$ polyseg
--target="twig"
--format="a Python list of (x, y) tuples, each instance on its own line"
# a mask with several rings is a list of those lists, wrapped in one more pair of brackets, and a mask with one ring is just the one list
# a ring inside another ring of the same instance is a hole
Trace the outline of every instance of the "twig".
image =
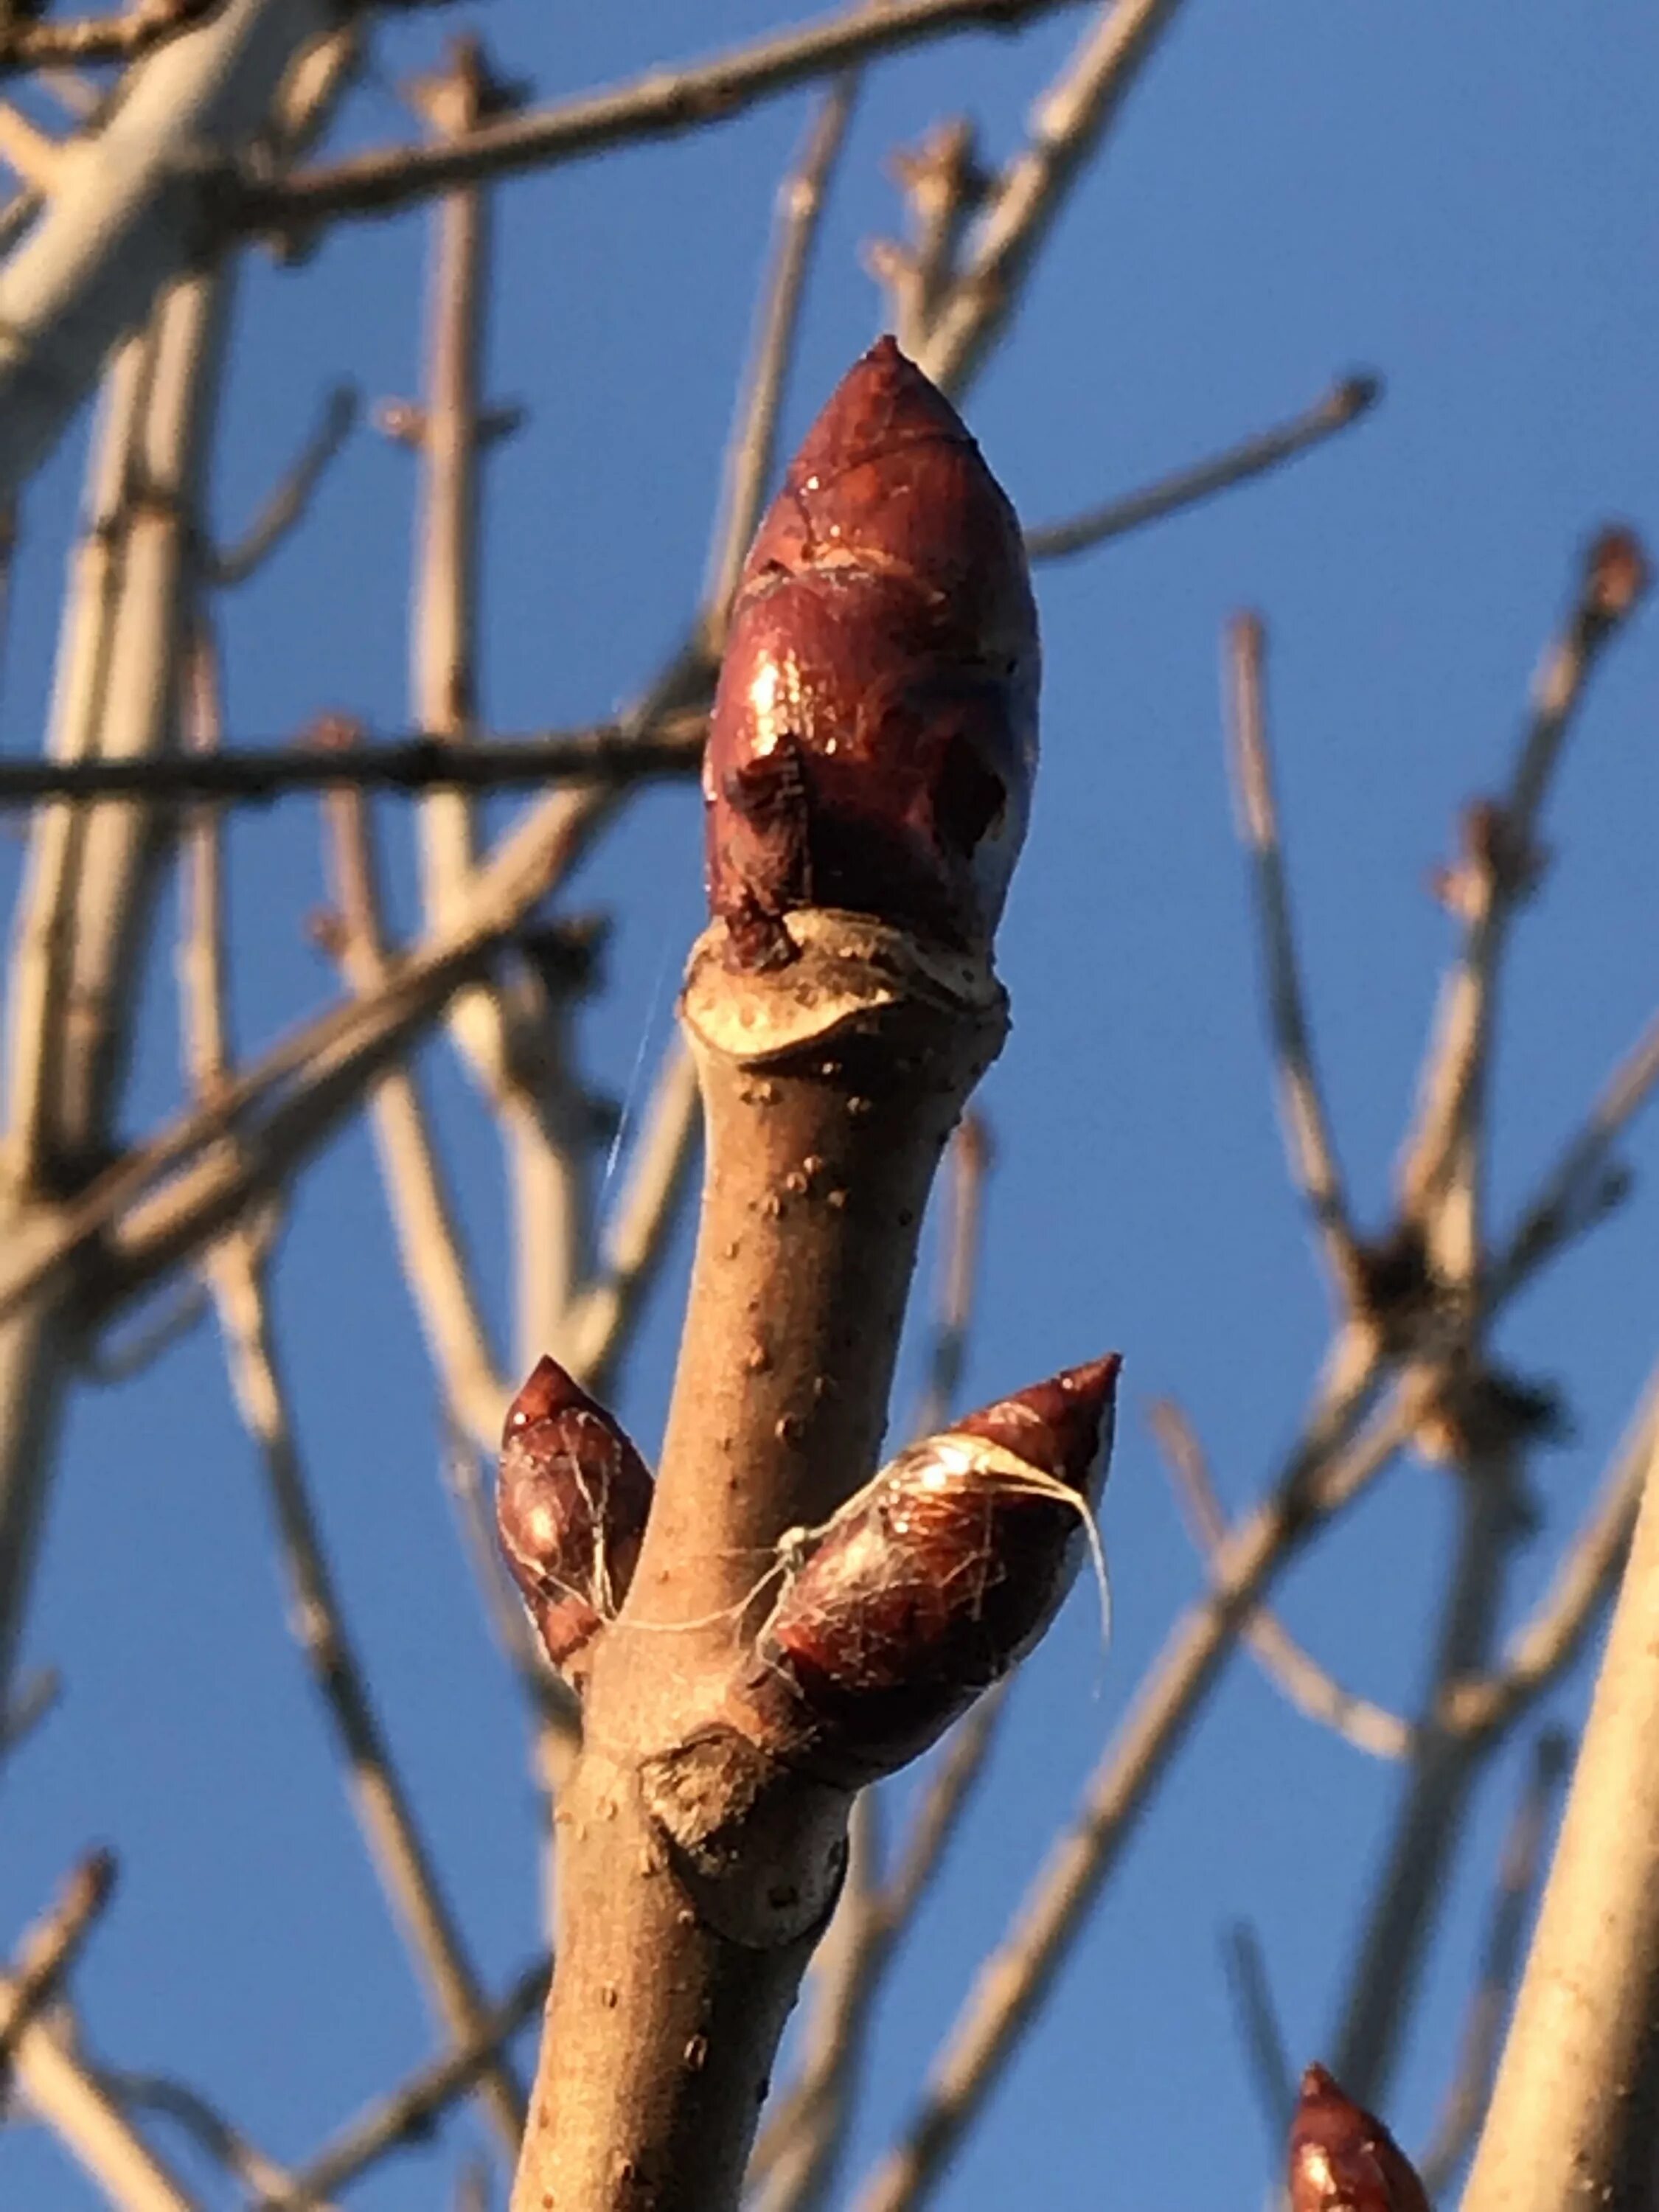
[(94, 1924), (113, 1893), (117, 1862), (106, 1850), (89, 1853), (73, 1869), (51, 1911), (26, 1936), (14, 1968), (0, 1994), (0, 2087), (3, 2085), (23, 2032), (54, 1996)]
[(702, 1133), (702, 1106), (695, 1066), (678, 1036), (669, 1047), (654, 1085), (617, 1204), (601, 1240), (601, 1269), (573, 1304), (565, 1331), (570, 1371), (590, 1389), (603, 1397), (664, 1259), (690, 1181)]
[(0, 74), (109, 62), (129, 62), (222, 3), (222, 0), (138, 0), (119, 14), (57, 22), (10, 22), (0, 33)]
[(1297, 2100), (1297, 2073), (1291, 2062), (1273, 1993), (1267, 1962), (1257, 1932), (1249, 1922), (1237, 1921), (1226, 1929), (1222, 1942), (1223, 1960), (1245, 2051), (1275, 2153), (1285, 2140)]
[(1617, 1587), (1634, 1528), (1648, 1464), (1659, 1433), (1659, 1375), (1655, 1376), (1614, 1458), (1584, 1523), (1560, 1562), (1548, 1589), (1530, 1619), (1509, 1638), (1499, 1666), (1488, 1676), (1453, 1683), (1444, 1694), (1443, 1707), (1447, 1726), (1472, 1735), (1498, 1736), (1514, 1723), (1581, 1650), (1602, 1609)]
[(209, 554), (204, 559), (204, 581), (221, 588), (233, 588), (248, 580), (304, 520), (319, 483), (354, 428), (361, 404), (356, 387), (339, 385), (326, 396), (315, 429), (268, 497), (243, 537), (228, 548)]
[(712, 661), (721, 649), (730, 605), (774, 475), (778, 423), (795, 349), (799, 314), (823, 210), (859, 91), (856, 71), (840, 76), (822, 96), (799, 150), (778, 191), (773, 252), (762, 291), (754, 354), (726, 459), (724, 493), (709, 562), (701, 641)]
[(1263, 703), (1264, 630), (1259, 617), (1246, 614), (1234, 619), (1227, 638), (1228, 749), (1243, 840), (1251, 857), (1256, 915), (1278, 1077), (1281, 1124), (1291, 1180), (1312, 1216), (1334, 1288), (1350, 1310), (1358, 1300), (1359, 1258), (1335, 1146), (1316, 1072), (1292, 925)]
[(57, 1668), (46, 1666), (33, 1670), (24, 1680), (0, 1723), (0, 1759), (11, 1757), (57, 1706), (63, 1692), (63, 1680)]
[[(204, 1267), (219, 1311), (231, 1384), (240, 1416), (263, 1466), (290, 1593), (291, 1626), (330, 1718), (349, 1775), (358, 1822), (420, 1974), (452, 2035), (476, 2033), (483, 2009), (482, 1996), (348, 1635), (303, 1473), (271, 1325), (263, 1252), (252, 1231), (239, 1226), (212, 1249)], [(228, 1065), (217, 818), (204, 811), (191, 827), (191, 894), (185, 915), (185, 1059), (187, 1075), (199, 1096), (223, 1090)], [(523, 2118), (522, 2095), (504, 2062), (483, 2070), (481, 2099), (509, 2155), (515, 2153)], [(217, 697), (205, 653), (198, 648), (192, 694), (192, 741), (207, 749), (216, 736)]]
[[(102, 2077), (105, 2087), (125, 2106), (161, 2114), (184, 2129), (209, 2154), (248, 2190), (258, 2191), (261, 2198), (284, 2198), (291, 2195), (295, 2184), (288, 2170), (258, 2148), (200, 2092), (172, 2077), (153, 2073), (106, 2069)], [(331, 2212), (331, 2208), (319, 2197), (306, 2200), (306, 2212)]]
[(927, 331), (954, 271), (963, 228), (982, 201), (990, 180), (977, 159), (975, 127), (970, 118), (960, 117), (941, 123), (915, 150), (901, 149), (890, 164), (902, 191), (910, 221), (910, 237), (902, 244), (886, 240), (875, 241), (865, 252), (866, 267), (888, 294), (892, 325), (902, 350), (915, 358), (926, 344)]
[(211, 1310), (211, 1301), (201, 1284), (191, 1283), (175, 1286), (155, 1310), (141, 1314), (137, 1324), (120, 1336), (89, 1346), (82, 1358), (82, 1372), (93, 1382), (105, 1388), (133, 1380), (195, 1329)]
[(957, 30), (981, 27), (1010, 31), (1073, 0), (874, 0), (677, 70), (657, 68), (625, 84), (479, 128), (460, 142), (437, 147), (393, 148), (315, 167), (279, 184), (244, 184), (231, 200), (231, 219), (247, 230), (302, 227), (345, 216), (386, 213), (465, 182), (551, 166), (614, 146), (727, 121), (759, 99), (782, 94), (798, 84)]
[[(22, 2093), (118, 2212), (202, 2212), (202, 2208), (134, 2126), (94, 2069), (80, 2057), (67, 2019), (50, 2024), (36, 2017), (19, 2034), (14, 2069)], [(12, 1984), (0, 1975), (0, 2005), (9, 2001)]]
[[(450, 1407), (470, 1436), (489, 1449), (498, 1435), (508, 1392), (499, 1369), (463, 1249), (461, 1236), (416, 1077), (400, 1066), (386, 1073), (373, 1089), (372, 1116), (405, 1279), (414, 1299)], [(331, 940), (349, 983), (365, 996), (383, 987), (389, 971), (376, 865), (367, 806), (359, 791), (346, 787), (330, 793), (324, 809), (337, 928)]]
[(1610, 1077), (1582, 1130), (1569, 1141), (1490, 1271), (1488, 1297), (1503, 1297), (1559, 1247), (1601, 1219), (1624, 1194), (1627, 1182), (1608, 1159), (1614, 1142), (1659, 1084), (1659, 1018), (1656, 1015)]
[(500, 2002), (491, 2008), (475, 2033), (440, 2060), (420, 2069), (400, 2088), (374, 2101), (295, 2176), (291, 2196), (259, 2209), (265, 2212), (309, 2212), (319, 2197), (338, 2192), (392, 2149), (424, 2136), (447, 2106), (468, 2090), (512, 2036), (535, 2016), (546, 1996), (550, 1964), (544, 1957), (527, 1968)]
[(205, 799), (262, 804), (299, 792), (342, 786), (414, 793), (447, 786), (467, 790), (507, 789), (575, 781), (623, 786), (656, 777), (690, 777), (698, 772), (707, 716), (692, 712), (639, 734), (615, 722), (581, 731), (543, 732), (476, 744), (459, 753), (430, 733), (342, 749), (288, 745), (229, 750), (216, 756), (155, 759), (9, 760), (0, 763), (0, 806), (116, 798)]
[(1211, 458), (1161, 477), (1141, 489), (1089, 509), (1062, 522), (1026, 529), (1026, 551), (1034, 562), (1068, 558), (1191, 507), (1272, 471), (1353, 424), (1371, 410), (1382, 395), (1381, 380), (1370, 374), (1354, 374), (1338, 382), (1314, 404), (1299, 414)]
[(1563, 1730), (1545, 1729), (1536, 1739), (1528, 1775), (1504, 1844), (1479, 1978), (1470, 1997), (1454, 2075), (1427, 2146), (1414, 2161), (1431, 2197), (1449, 2188), (1472, 2146), (1490, 2095), (1501, 2045), (1502, 2029), (1523, 1960), (1524, 1937), (1541, 1880), (1545, 1850), (1555, 1804), (1571, 1759), (1571, 1740)]
[[(1249, 1647), (1293, 1707), (1371, 1756), (1397, 1760), (1408, 1755), (1414, 1731), (1397, 1715), (1348, 1690), (1298, 1644), (1275, 1614), (1263, 1607), (1250, 1614), (1242, 1632)], [(1203, 1449), (1185, 1412), (1167, 1397), (1149, 1406), (1146, 1417), (1173, 1477), (1192, 1533), (1212, 1574), (1227, 1543), (1229, 1531)], [(1286, 2112), (1294, 2108), (1294, 2083)]]
[(1652, 1876), (1659, 1839), (1659, 1766), (1651, 1755), (1659, 1735), (1659, 1425), (1652, 1431), (1644, 1494), (1533, 1942), (1463, 2205), (1465, 2212), (1555, 2212), (1570, 2203), (1638, 2206), (1650, 2196), (1659, 2122), (1654, 2023), (1659, 2002), (1659, 1890)]
[(1033, 108), (1028, 143), (998, 178), (916, 358), (933, 381), (949, 392), (963, 389), (1007, 325), (1027, 276), (1073, 183), (1112, 123), (1178, 10), (1181, 0), (1108, 0), (1059, 75)]

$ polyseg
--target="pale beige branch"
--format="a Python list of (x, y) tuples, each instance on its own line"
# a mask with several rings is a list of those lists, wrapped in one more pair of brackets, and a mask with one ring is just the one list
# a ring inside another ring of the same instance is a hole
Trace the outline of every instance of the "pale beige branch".
[(901, 188), (909, 220), (909, 235), (904, 242), (876, 240), (865, 251), (866, 265), (887, 295), (890, 322), (902, 350), (913, 357), (919, 356), (945, 290), (954, 272), (964, 227), (981, 204), (991, 180), (978, 159), (976, 129), (971, 118), (959, 116), (939, 124), (916, 148), (899, 150), (890, 164)]
[(112, 1893), (117, 1867), (112, 1854), (99, 1850), (89, 1854), (73, 1869), (50, 1911), (26, 1935), (0, 2000), (0, 2084), (3, 2084), (23, 2033), (57, 1995), (84, 1942)]
[[(295, 2186), (289, 2171), (254, 2143), (199, 2091), (172, 2077), (154, 2073), (106, 2070), (102, 2077), (104, 2087), (126, 2108), (154, 2112), (167, 2118), (184, 2130), (214, 2160), (246, 2189), (264, 2199), (286, 2199)], [(306, 2212), (331, 2212), (331, 2208), (319, 2197), (307, 2199)]]
[(1449, 2188), (1474, 2142), (1490, 2094), (1501, 2045), (1502, 2031), (1522, 1966), (1527, 1928), (1540, 1882), (1550, 1825), (1571, 1755), (1571, 1738), (1557, 1729), (1540, 1732), (1503, 1848), (1479, 1977), (1470, 1996), (1455, 2066), (1429, 2142), (1414, 2161), (1431, 2197)]
[(1290, 904), (1264, 706), (1265, 631), (1259, 617), (1245, 613), (1231, 623), (1225, 645), (1228, 752), (1243, 842), (1251, 859), (1256, 919), (1277, 1073), (1281, 1126), (1291, 1176), (1312, 1218), (1334, 1290), (1349, 1310), (1359, 1298), (1359, 1255), (1329, 1120), (1316, 1072)]
[(1644, 1492), (1533, 1943), (1463, 2204), (1463, 2212), (1557, 2212), (1569, 2203), (1635, 2207), (1650, 2201), (1659, 2118), (1659, 1886), (1653, 1879), (1659, 1836), (1659, 1424), (1650, 1429)]
[(1140, 489), (1105, 502), (1060, 522), (1026, 529), (1027, 556), (1034, 562), (1054, 562), (1087, 551), (1268, 473), (1355, 423), (1375, 406), (1382, 393), (1379, 380), (1365, 374), (1342, 379), (1309, 409), (1206, 459), (1161, 477)]
[(0, 33), (0, 75), (108, 62), (127, 63), (218, 7), (222, 0), (137, 0), (120, 13), (41, 22), (12, 20)]
[(988, 1121), (977, 1108), (969, 1107), (954, 1133), (945, 1161), (945, 1220), (942, 1230), (933, 1334), (920, 1407), (912, 1425), (919, 1437), (943, 1428), (956, 1402), (965, 1364), (977, 1281), (987, 1183), (996, 1156)]
[[(1264, 1607), (1250, 1614), (1243, 1630), (1243, 1639), (1268, 1676), (1297, 1710), (1374, 1758), (1400, 1760), (1409, 1754), (1414, 1732), (1399, 1715), (1346, 1688), (1292, 1637), (1275, 1613)], [(1193, 1537), (1212, 1575), (1227, 1544), (1229, 1529), (1202, 1446), (1184, 1410), (1167, 1397), (1149, 1406), (1146, 1416), (1174, 1480)]]
[(234, 588), (254, 575), (306, 518), (325, 475), (343, 448), (357, 421), (361, 399), (354, 386), (338, 385), (325, 398), (317, 424), (307, 441), (266, 499), (243, 536), (229, 545), (205, 556), (204, 580), (220, 588)]

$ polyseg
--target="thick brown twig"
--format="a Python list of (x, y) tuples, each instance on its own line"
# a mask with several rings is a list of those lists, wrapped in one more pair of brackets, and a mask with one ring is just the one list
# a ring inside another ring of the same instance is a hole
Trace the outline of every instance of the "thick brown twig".
[[(262, 2200), (289, 2201), (295, 2186), (289, 2172), (256, 2145), (207, 2098), (184, 2081), (161, 2074), (105, 2070), (104, 2084), (125, 2107), (161, 2114), (185, 2130), (228, 2173)], [(313, 2197), (305, 2199), (305, 2212), (332, 2212), (325, 2200)]]
[(108, 62), (127, 63), (221, 4), (221, 0), (137, 0), (120, 14), (64, 21), (33, 22), (12, 19), (0, 33), (0, 75)]
[(1060, 522), (1026, 529), (1026, 551), (1035, 563), (1068, 558), (1188, 508), (1270, 471), (1318, 446), (1370, 413), (1382, 393), (1378, 378), (1358, 374), (1339, 381), (1310, 409), (1209, 459), (1173, 472), (1138, 490), (1103, 503)]
[(614, 146), (727, 121), (759, 99), (952, 32), (978, 27), (1010, 30), (1076, 0), (872, 0), (698, 64), (678, 70), (655, 69), (630, 83), (484, 126), (449, 146), (395, 149), (360, 155), (270, 185), (248, 184), (237, 194), (234, 218), (240, 228), (258, 230), (301, 228), (345, 216), (382, 214), (468, 181), (549, 167)]
[(240, 540), (204, 557), (204, 581), (219, 588), (233, 588), (250, 579), (305, 519), (321, 480), (354, 428), (359, 411), (359, 396), (354, 386), (338, 385), (327, 395), (315, 428)]

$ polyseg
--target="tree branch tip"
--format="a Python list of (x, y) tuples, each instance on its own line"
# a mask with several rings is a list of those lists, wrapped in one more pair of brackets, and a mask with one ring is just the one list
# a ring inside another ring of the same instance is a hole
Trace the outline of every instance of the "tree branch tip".
[(1575, 627), (1585, 645), (1597, 644), (1632, 616), (1646, 595), (1651, 582), (1651, 566), (1644, 542), (1632, 526), (1619, 522), (1603, 526), (1590, 541), (1584, 553), (1580, 598), (1575, 611)]
[(1386, 380), (1377, 373), (1361, 370), (1350, 373), (1337, 382), (1331, 395), (1331, 412), (1334, 422), (1340, 424), (1352, 422), (1377, 406), (1386, 395)]

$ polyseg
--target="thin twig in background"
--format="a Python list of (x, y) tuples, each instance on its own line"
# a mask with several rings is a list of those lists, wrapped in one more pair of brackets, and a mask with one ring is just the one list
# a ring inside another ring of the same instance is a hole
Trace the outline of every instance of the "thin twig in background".
[(976, 128), (969, 117), (957, 117), (941, 123), (914, 149), (900, 149), (890, 163), (902, 191), (909, 221), (909, 235), (902, 243), (889, 240), (874, 240), (865, 251), (866, 267), (887, 294), (891, 324), (903, 352), (917, 357), (955, 268), (964, 227), (983, 200), (990, 179), (978, 160)]
[(1341, 1172), (1316, 1066), (1290, 906), (1263, 701), (1265, 633), (1260, 617), (1247, 613), (1235, 618), (1228, 631), (1225, 727), (1242, 838), (1249, 854), (1285, 1144), (1293, 1184), (1310, 1210), (1334, 1291), (1351, 1309), (1359, 1291), (1359, 1257)]
[(462, 183), (552, 166), (614, 146), (729, 121), (754, 102), (867, 60), (975, 26), (1013, 29), (1077, 0), (872, 0), (680, 70), (656, 68), (633, 82), (483, 126), (451, 146), (395, 148), (348, 158), (271, 185), (241, 185), (234, 204), (234, 219), (246, 230), (301, 228), (347, 216), (386, 213)]
[(0, 1723), (0, 1759), (10, 1758), (58, 1705), (63, 1692), (63, 1680), (57, 1668), (44, 1666), (27, 1674)]
[(221, 3), (219, 0), (137, 0), (121, 13), (51, 22), (10, 20), (0, 33), (0, 75), (108, 62), (128, 62)]
[(90, 1346), (82, 1356), (82, 1369), (88, 1379), (106, 1388), (135, 1379), (187, 1336), (211, 1313), (211, 1299), (199, 1282), (171, 1285), (154, 1308), (141, 1312), (133, 1326)]
[[(1408, 1755), (1413, 1733), (1409, 1723), (1390, 1711), (1346, 1689), (1290, 1634), (1276, 1614), (1262, 1607), (1250, 1615), (1242, 1633), (1268, 1676), (1296, 1709), (1374, 1758), (1397, 1759)], [(1146, 1417), (1174, 1481), (1193, 1536), (1212, 1572), (1230, 1533), (1202, 1446), (1183, 1408), (1167, 1397), (1152, 1403)], [(1294, 2094), (1285, 2111), (1294, 2107)]]
[(99, 799), (209, 799), (263, 805), (290, 793), (340, 786), (415, 793), (450, 786), (459, 790), (508, 789), (576, 781), (629, 785), (658, 778), (690, 778), (699, 769), (707, 715), (693, 711), (639, 731), (620, 722), (478, 742), (459, 754), (430, 732), (344, 749), (312, 745), (248, 746), (208, 756), (149, 759), (11, 759), (0, 763), (0, 807), (32, 805), (48, 799), (87, 802)]
[[(175, 2078), (158, 2074), (105, 2069), (102, 2079), (108, 2090), (125, 2108), (149, 2112), (167, 2118), (184, 2130), (227, 2172), (262, 2199), (290, 2197), (295, 2185), (289, 2172), (258, 2147), (201, 2093)], [(322, 2199), (309, 2198), (305, 2212), (332, 2212)]]
[(920, 1405), (912, 1426), (915, 1436), (929, 1435), (943, 1426), (957, 1399), (967, 1354), (978, 1272), (987, 1182), (996, 1155), (988, 1121), (979, 1109), (971, 1106), (957, 1127), (946, 1153), (945, 1199), (947, 1214), (941, 1235), (938, 1289), (931, 1346)]
[(702, 641), (710, 660), (718, 656), (743, 563), (766, 501), (775, 471), (777, 429), (797, 340), (799, 316), (822, 216), (858, 94), (859, 76), (853, 71), (838, 77), (822, 96), (799, 152), (779, 190), (770, 263), (762, 289), (754, 353), (726, 458), (723, 494), (709, 563)]
[(1491, 2093), (1505, 2021), (1523, 1960), (1525, 1938), (1543, 1875), (1546, 1846), (1571, 1756), (1571, 1741), (1563, 1730), (1548, 1729), (1540, 1732), (1502, 1852), (1478, 1980), (1471, 1994), (1455, 2069), (1428, 2144), (1415, 2160), (1425, 2188), (1434, 2196), (1450, 2187), (1473, 2145)]
[(1252, 1923), (1238, 1920), (1224, 1931), (1221, 1946), (1228, 1986), (1233, 2000), (1242, 2042), (1275, 2154), (1284, 2140), (1297, 2101), (1297, 2071), (1291, 2062), (1259, 1936)]
[[(135, 2127), (102, 2079), (101, 2073), (81, 2055), (72, 2016), (61, 2002), (52, 2022), (35, 2017), (21, 2031), (14, 2057), (15, 2080), (28, 2106), (47, 2124), (117, 2212), (204, 2212), (197, 2199)], [(9, 1978), (0, 1975), (0, 2004), (8, 2003), (12, 1991)]]
[(1088, 550), (1253, 480), (1322, 443), (1370, 413), (1382, 394), (1380, 380), (1367, 374), (1342, 379), (1309, 409), (1208, 459), (1170, 473), (1140, 489), (1105, 502), (1065, 520), (1025, 530), (1026, 550), (1033, 562), (1051, 562)]
[(32, 2020), (51, 2002), (95, 1922), (113, 1893), (117, 1863), (110, 1852), (95, 1850), (74, 1867), (49, 1913), (24, 1937), (0, 2002), (0, 2089), (3, 2087), (19, 2039)]
[(307, 516), (316, 492), (326, 471), (343, 448), (357, 421), (361, 400), (355, 386), (341, 383), (325, 397), (317, 425), (240, 539), (205, 556), (204, 581), (217, 588), (232, 588), (252, 578)]
[(395, 2148), (422, 2138), (449, 2105), (470, 2090), (483, 2070), (495, 2061), (506, 2042), (538, 2014), (546, 1996), (550, 1965), (544, 1956), (526, 1969), (505, 1996), (489, 2011), (477, 2033), (441, 2059), (419, 2069), (395, 2091), (375, 2100), (295, 2175), (292, 2197), (258, 2209), (267, 2212), (308, 2212), (318, 2198), (337, 2193)]
[[(302, 1468), (271, 1326), (264, 1253), (256, 1232), (239, 1224), (207, 1255), (205, 1273), (217, 1304), (233, 1395), (264, 1474), (289, 1592), (290, 1624), (334, 1729), (360, 1826), (421, 1978), (451, 2034), (475, 2035), (484, 2014), (479, 1985), (382, 1729), (359, 1660), (349, 1638)], [(219, 820), (204, 809), (191, 826), (181, 974), (185, 1065), (194, 1091), (210, 1097), (224, 1085), (230, 1063), (223, 974), (223, 927)], [(483, 2069), (479, 2095), (509, 2157), (515, 2153), (523, 2121), (522, 2094), (503, 2061)], [(191, 691), (192, 744), (210, 749), (218, 738), (217, 689), (204, 629), (199, 632)]]

